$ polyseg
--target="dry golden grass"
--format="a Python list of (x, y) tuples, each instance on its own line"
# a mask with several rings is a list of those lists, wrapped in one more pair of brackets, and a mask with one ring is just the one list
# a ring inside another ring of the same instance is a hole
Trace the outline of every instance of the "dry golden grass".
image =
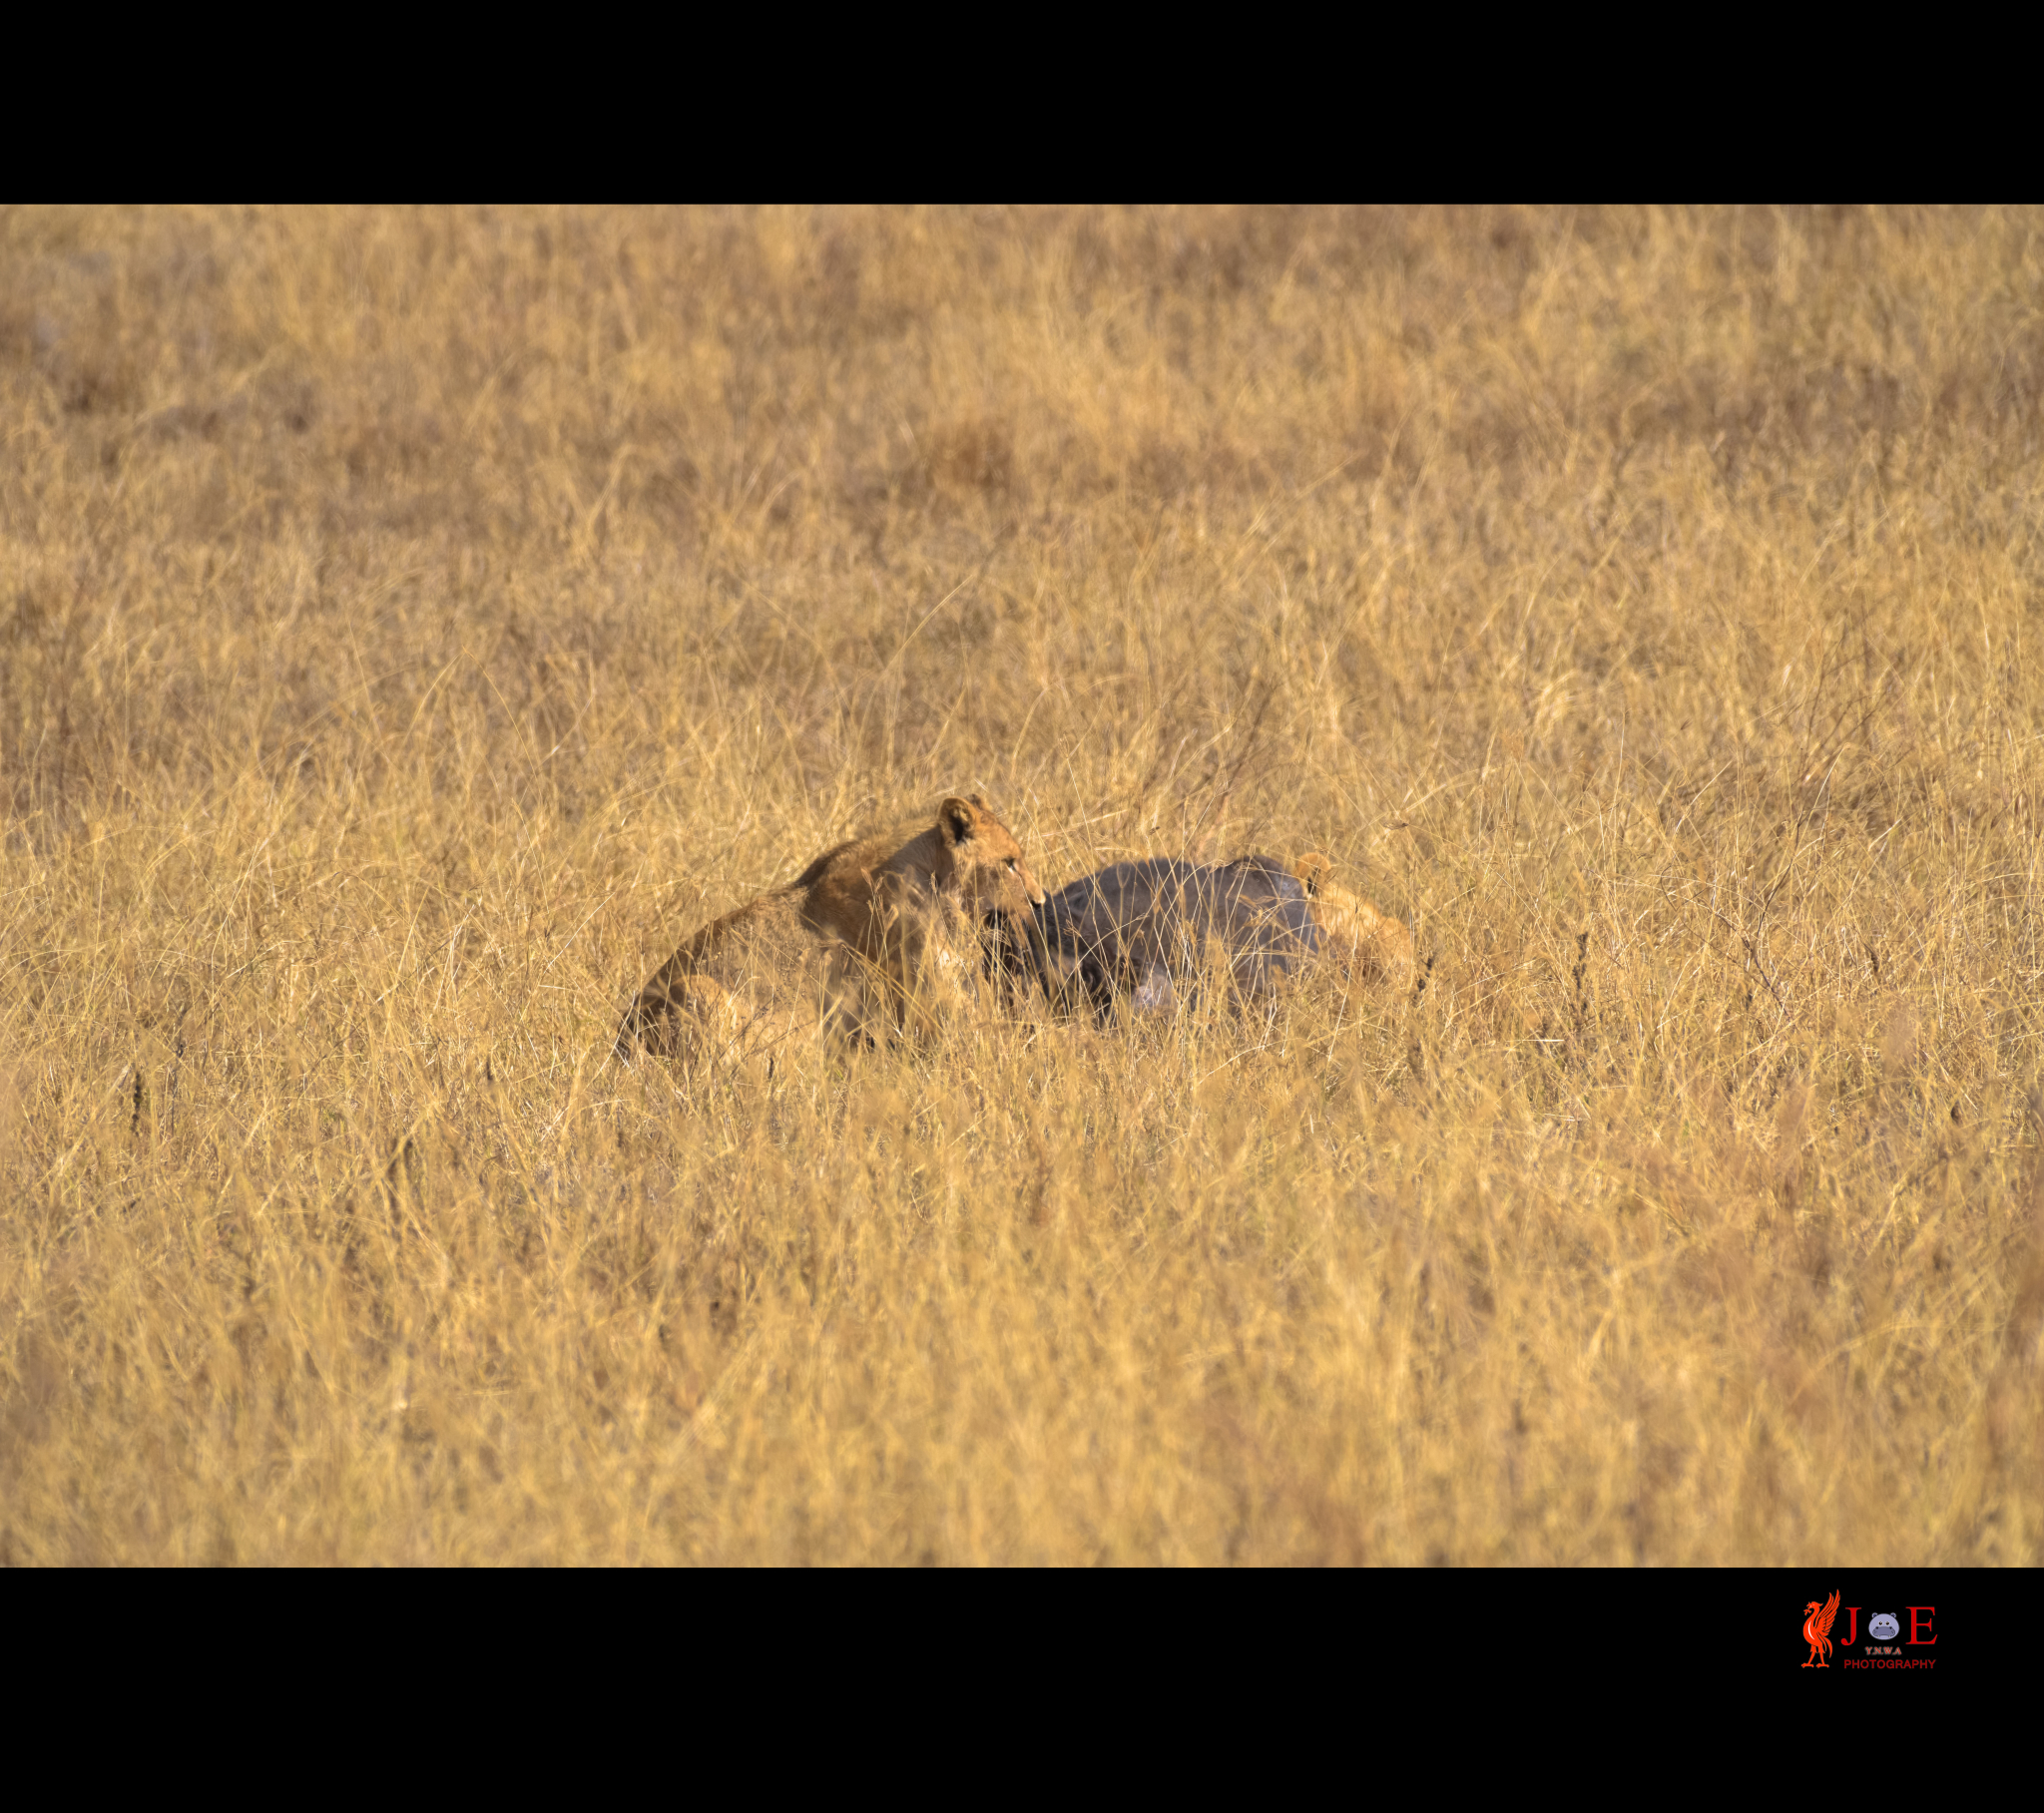
[[(2035, 215), (12, 214), (0, 221), (0, 1559), (24, 1562), (2038, 1562), (2044, 1559), (2044, 1280), (2038, 838), (2044, 590), (2044, 223)], [(683, 933), (866, 821), (979, 786), (1018, 830), (1048, 886), (1131, 853), (1329, 850), (1350, 882), (1413, 924), (1427, 984), (1357, 1015), (1306, 987), (1269, 1021), (1222, 1013), (1116, 1033), (981, 1016), (930, 1048), (852, 1058), (812, 1047), (768, 1076), (611, 1060), (622, 1006)]]

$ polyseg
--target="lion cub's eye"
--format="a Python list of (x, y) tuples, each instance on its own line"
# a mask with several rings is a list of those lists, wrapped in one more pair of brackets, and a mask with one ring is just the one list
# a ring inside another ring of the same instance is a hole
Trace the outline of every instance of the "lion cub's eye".
[(1005, 866), (1008, 870), (1013, 871), (1017, 865), (1016, 859), (1012, 857), (1005, 859)]

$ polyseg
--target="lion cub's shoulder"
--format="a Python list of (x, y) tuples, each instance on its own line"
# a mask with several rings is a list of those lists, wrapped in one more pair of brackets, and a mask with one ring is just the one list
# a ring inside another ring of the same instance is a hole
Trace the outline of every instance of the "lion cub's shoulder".
[(941, 836), (931, 823), (910, 821), (848, 840), (823, 853), (781, 891), (796, 897), (803, 922), (817, 935), (836, 938), (863, 950), (870, 943), (876, 909), (899, 911), (924, 898), (934, 899), (937, 873), (941, 862)]

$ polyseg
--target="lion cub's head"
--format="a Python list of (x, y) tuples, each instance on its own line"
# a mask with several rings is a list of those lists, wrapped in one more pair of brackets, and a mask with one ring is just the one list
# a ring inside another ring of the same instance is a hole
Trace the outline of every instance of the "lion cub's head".
[(981, 795), (948, 797), (938, 809), (938, 827), (949, 872), (940, 867), (938, 880), (971, 914), (1016, 913), (1033, 918), (1034, 908), (1044, 900), (1044, 893), (1026, 864), (1022, 847), (1009, 829), (993, 813)]
[(969, 916), (1000, 936), (1013, 954), (1027, 951), (1029, 963), (1039, 977), (1044, 973), (1043, 937), (1035, 912), (1046, 896), (1027, 865), (1020, 843), (977, 793), (969, 797), (948, 797), (939, 805), (937, 821), (941, 850), (937, 883)]

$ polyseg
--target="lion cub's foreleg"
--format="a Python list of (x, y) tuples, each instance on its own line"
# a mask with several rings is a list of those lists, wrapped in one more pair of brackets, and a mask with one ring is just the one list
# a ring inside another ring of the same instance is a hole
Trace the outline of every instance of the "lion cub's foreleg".
[(956, 1008), (965, 991), (969, 967), (959, 949), (964, 920), (955, 903), (909, 877), (885, 874), (876, 881), (867, 927), (857, 946), (842, 945), (833, 959), (830, 984), (833, 1024), (860, 1045), (898, 1038), (922, 1039), (933, 1035)]

